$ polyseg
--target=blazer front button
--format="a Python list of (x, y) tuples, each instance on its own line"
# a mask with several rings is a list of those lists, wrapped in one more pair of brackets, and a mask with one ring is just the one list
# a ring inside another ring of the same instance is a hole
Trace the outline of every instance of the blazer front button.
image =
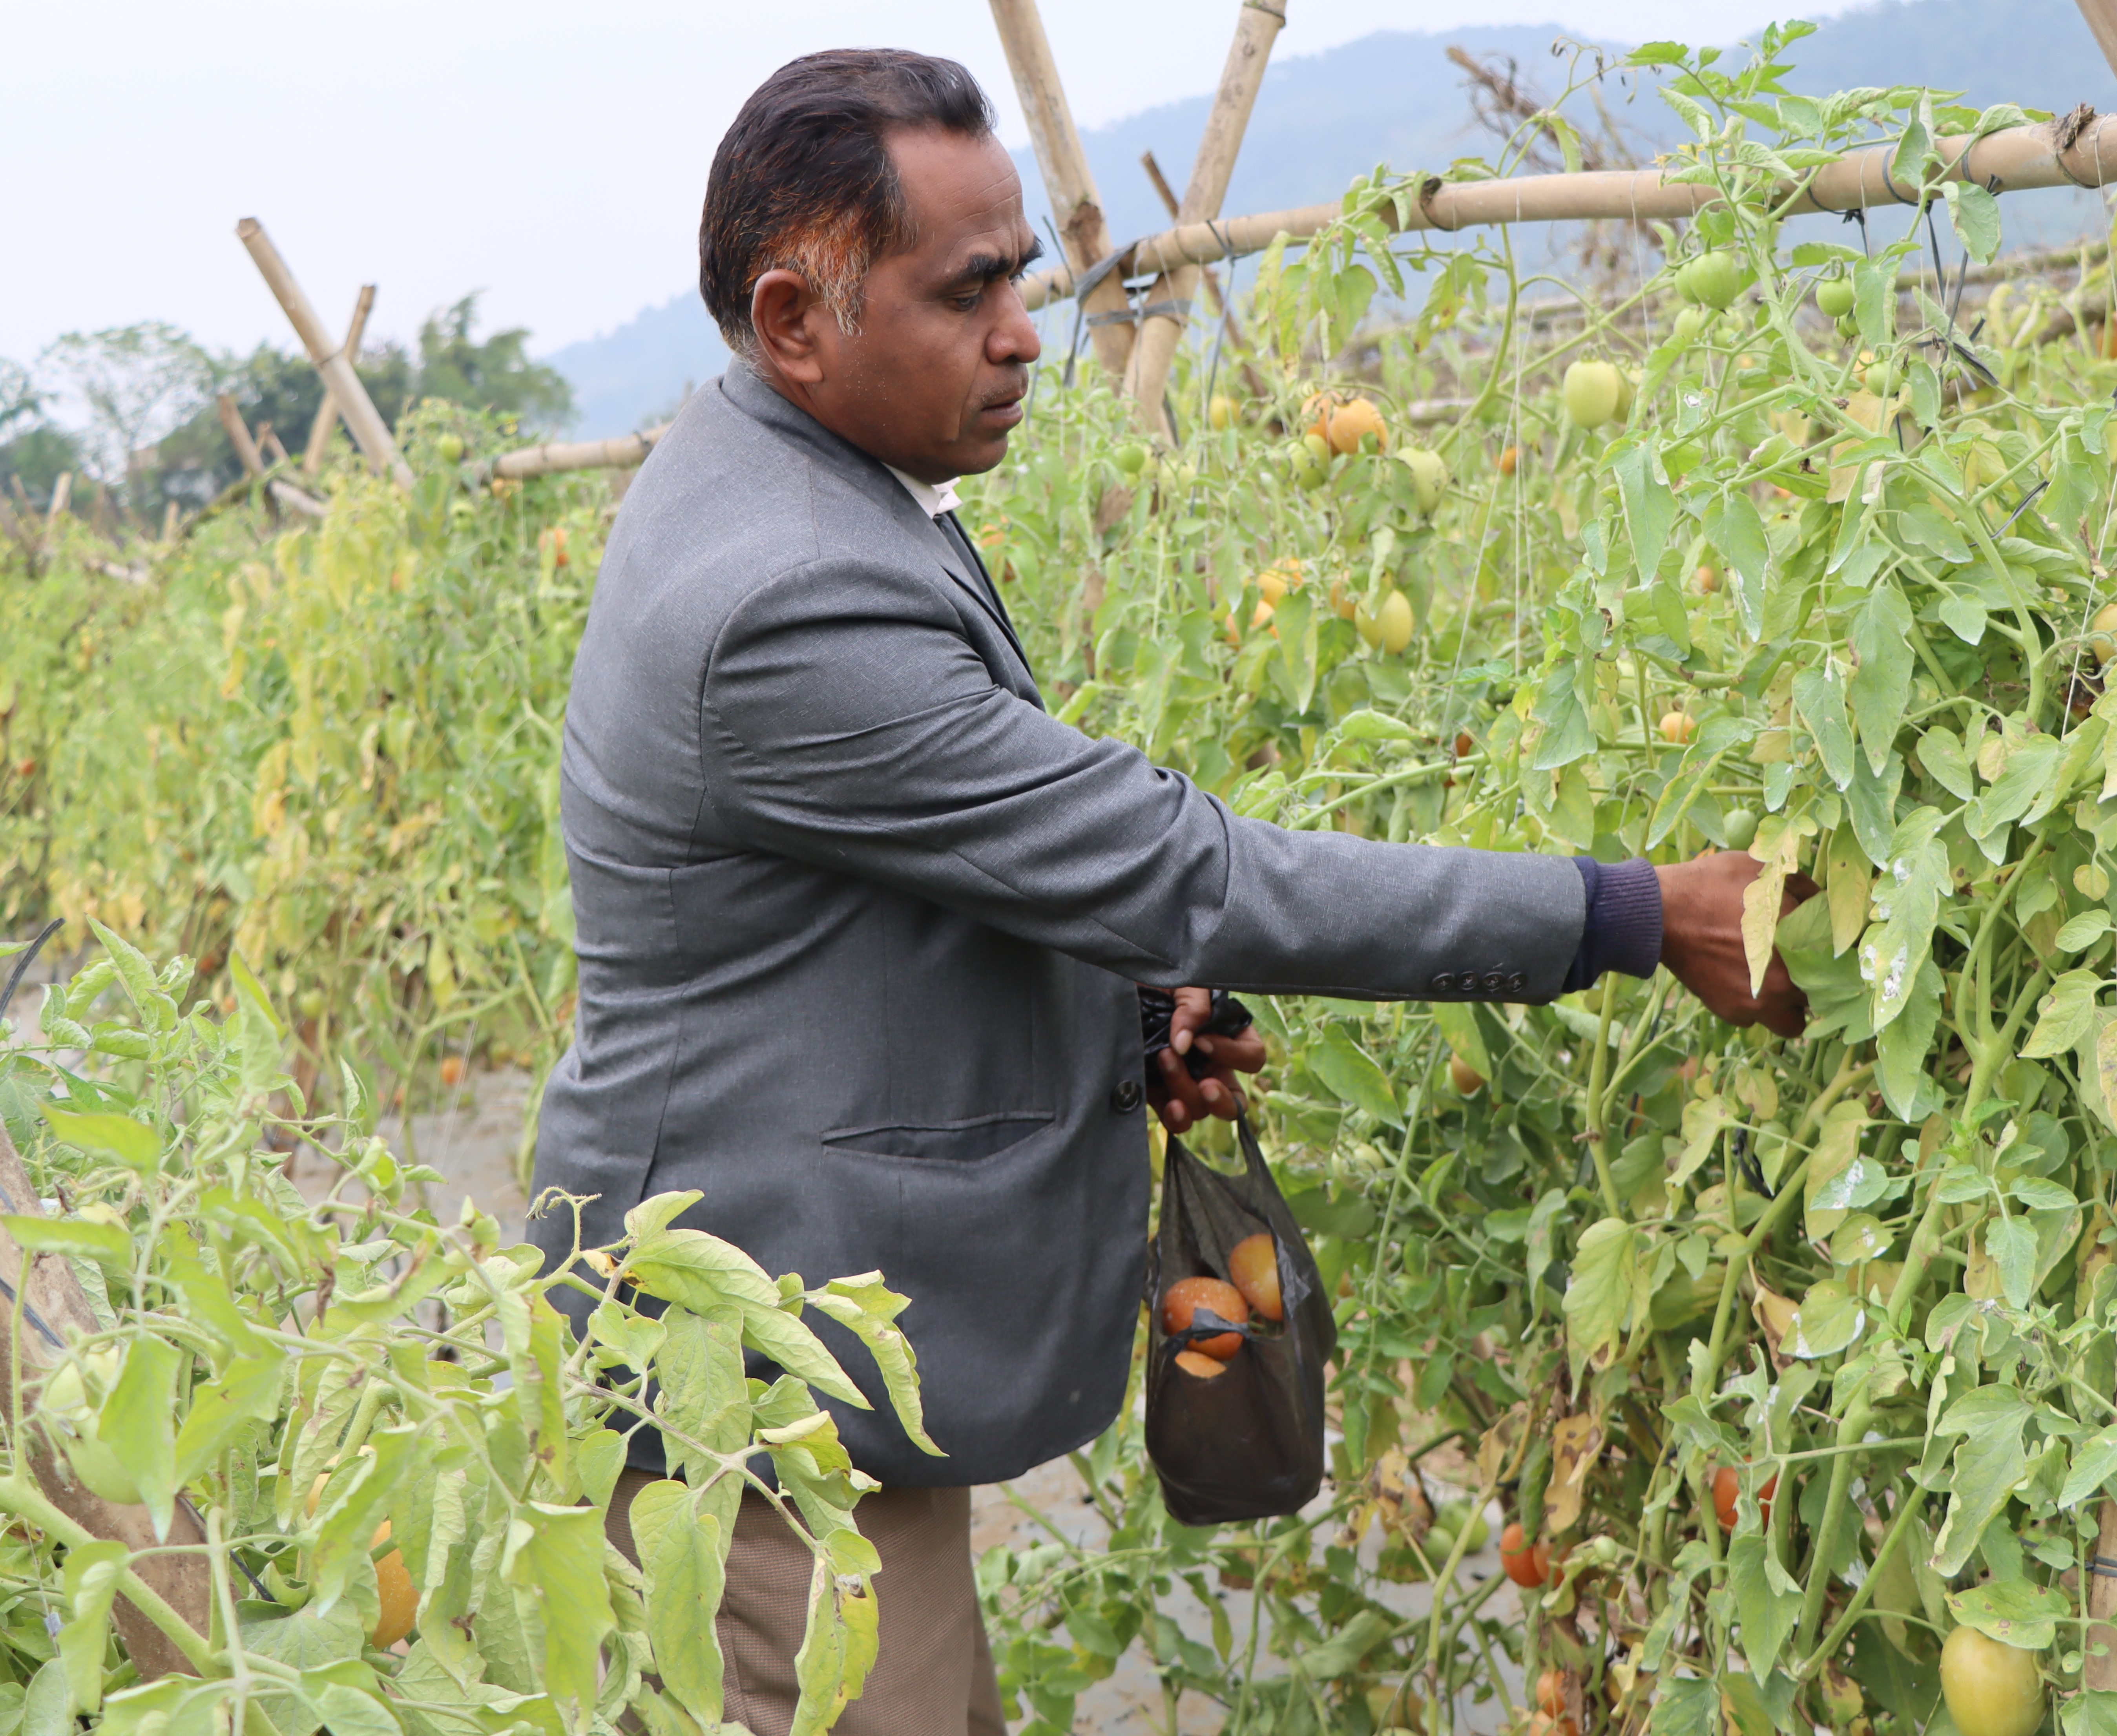
[(1109, 1100), (1110, 1108), (1115, 1112), (1122, 1115), (1132, 1113), (1140, 1108), (1144, 1100), (1144, 1089), (1139, 1079), (1128, 1078), (1120, 1081), (1111, 1091)]

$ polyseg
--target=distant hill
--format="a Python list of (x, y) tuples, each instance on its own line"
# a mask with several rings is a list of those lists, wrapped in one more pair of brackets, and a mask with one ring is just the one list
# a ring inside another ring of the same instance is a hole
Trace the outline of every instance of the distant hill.
[[(1229, 213), (1270, 210), (1324, 201), (1380, 162), (1398, 169), (1443, 169), (1457, 156), (1489, 155), (1493, 142), (1472, 123), (1460, 70), (1445, 58), (1449, 46), (1513, 56), (1524, 80), (1550, 91), (1564, 76), (1550, 48), (1566, 32), (1544, 25), (1377, 33), (1330, 52), (1275, 62), (1266, 75), (1227, 197)], [(2084, 100), (2105, 109), (2117, 104), (2117, 86), (2073, 0), (1887, 0), (1831, 20), (1793, 49), (1793, 88), (1819, 92), (1893, 82), (1925, 82), (1981, 106), (2005, 99), (2060, 113)], [(717, 376), (728, 354), (692, 289), (609, 333), (568, 346), (545, 358), (574, 385), (578, 433), (597, 438), (647, 424), (680, 403), (685, 387)], [(1180, 192), (1210, 106), (1203, 95), (1157, 107), (1088, 132), (1083, 137), (1114, 234), (1123, 240), (1165, 228), (1167, 218), (1138, 160), (1150, 148)], [(2003, 204), (2009, 247), (2046, 244), (2104, 226), (2100, 199), (2083, 191), (2065, 189), (2010, 196)], [(1646, 141), (1667, 138), (1669, 113), (1649, 88), (1618, 113)], [(1045, 233), (1049, 218), (1040, 175), (1026, 150), (1017, 153), (1031, 221)]]
[(575, 409), (571, 429), (579, 438), (607, 438), (666, 420), (690, 389), (717, 376), (726, 368), (729, 353), (694, 288), (657, 307), (646, 308), (625, 324), (607, 334), (564, 347), (542, 359), (565, 376), (574, 387)]

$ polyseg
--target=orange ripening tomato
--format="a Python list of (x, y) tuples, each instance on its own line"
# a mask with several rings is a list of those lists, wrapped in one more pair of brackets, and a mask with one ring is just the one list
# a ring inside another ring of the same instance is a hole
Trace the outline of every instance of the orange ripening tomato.
[(1276, 1258), (1276, 1244), (1270, 1232), (1260, 1232), (1238, 1243), (1229, 1254), (1228, 1262), (1229, 1278), (1252, 1309), (1261, 1318), (1276, 1322), (1284, 1318), (1283, 1302)]
[(1515, 446), (1510, 446), (1503, 450), (1499, 460), (1499, 469), (1501, 475), (1510, 477), (1515, 473), (1519, 464), (1520, 449)]
[[(1201, 1307), (1224, 1322), (1236, 1325), (1246, 1324), (1251, 1309), (1235, 1286), (1213, 1277), (1195, 1277), (1176, 1281), (1163, 1292), (1162, 1312), (1165, 1331), (1173, 1335), (1189, 1329), (1197, 1310)], [(1192, 1341), (1190, 1348), (1225, 1361), (1238, 1353), (1244, 1341), (1239, 1334), (1229, 1332)]]
[(1557, 1669), (1546, 1669), (1540, 1674), (1536, 1682), (1536, 1695), (1538, 1709), (1549, 1716), (1556, 1718), (1562, 1715), (1565, 1710), (1563, 1673)]
[(1542, 1586), (1549, 1579), (1550, 1551), (1547, 1543), (1529, 1544), (1523, 1527), (1518, 1521), (1510, 1523), (1503, 1531), (1499, 1546), (1502, 1568), (1509, 1579), (1521, 1588)]
[(1200, 1378), (1215, 1378), (1225, 1372), (1226, 1364), (1220, 1360), (1188, 1350), (1178, 1353), (1174, 1360), (1176, 1367), (1190, 1375)]
[[(1723, 1530), (1732, 1531), (1736, 1521), (1740, 1474), (1734, 1466), (1722, 1466), (1716, 1471), (1712, 1482), (1712, 1496), (1717, 1517)], [(1757, 1494), (1764, 1523), (1769, 1524), (1773, 1496), (1776, 1490), (1778, 1478), (1774, 1474)]]

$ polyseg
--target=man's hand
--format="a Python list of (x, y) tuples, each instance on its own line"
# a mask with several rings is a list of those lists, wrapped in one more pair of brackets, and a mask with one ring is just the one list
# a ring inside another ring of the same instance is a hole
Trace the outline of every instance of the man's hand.
[[(1254, 1026), (1234, 1037), (1206, 1034), (1201, 1031), (1211, 1014), (1211, 995), (1205, 988), (1187, 987), (1174, 990), (1176, 1007), (1170, 1023), (1170, 1043), (1149, 1064), (1148, 1096), (1167, 1129), (1180, 1133), (1209, 1115), (1233, 1120), (1243, 1104), (1234, 1075), (1237, 1071), (1256, 1073), (1266, 1059), (1263, 1039)], [(1204, 1078), (1194, 1080), (1183, 1058), (1194, 1049), (1213, 1064)]]
[[(1744, 892), (1761, 870), (1761, 866), (1745, 851), (1710, 852), (1686, 862), (1656, 867), (1663, 898), (1662, 963), (1718, 1017), (1741, 1027), (1761, 1022), (1781, 1037), (1798, 1037), (1805, 1023), (1806, 1003), (1775, 950), (1759, 996), (1751, 995), (1750, 969), (1741, 932)], [(1782, 916), (1820, 890), (1814, 882), (1798, 872), (1787, 875), (1780, 913)]]

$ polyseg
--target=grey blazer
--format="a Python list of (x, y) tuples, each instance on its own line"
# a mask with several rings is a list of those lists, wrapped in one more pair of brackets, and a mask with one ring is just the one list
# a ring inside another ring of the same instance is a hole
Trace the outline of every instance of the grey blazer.
[[(1388, 844), (1247, 820), (1124, 744), (1091, 738), (1047, 715), (1017, 638), (968, 546), (923, 514), (890, 473), (738, 366), (694, 396), (630, 487), (609, 542), (576, 663), (565, 728), (560, 796), (580, 958), (577, 1030), (543, 1101), (534, 1182), (596, 1196), (583, 1225), (589, 1245), (616, 1238), (625, 1212), (649, 1194), (696, 1188), (703, 1196), (685, 1219), (811, 1282), (878, 1268), (913, 1300), (901, 1321), (916, 1352), (936, 1460), (914, 1448), (894, 1422), (866, 1355), (834, 1324), (810, 1317), (878, 1408), (833, 1407), (856, 1464), (888, 1484), (958, 1486), (1008, 1478), (1095, 1437), (1121, 1404), (1140, 1300), (1150, 1192), (1136, 982), (1366, 998), (1548, 999), (1559, 990), (1584, 923), (1583, 878), (1568, 859)], [(532, 1228), (549, 1253), (568, 1245), (571, 1225), (554, 1216)]]

